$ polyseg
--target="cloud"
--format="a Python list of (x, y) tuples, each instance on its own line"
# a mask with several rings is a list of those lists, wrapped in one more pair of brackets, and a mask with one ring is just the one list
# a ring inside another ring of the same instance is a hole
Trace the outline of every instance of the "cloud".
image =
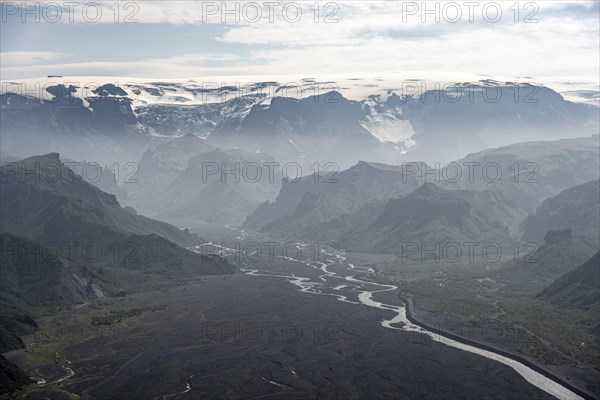
[[(524, 8), (525, 3), (518, 3), (521, 8), (516, 15), (512, 2), (502, 3), (502, 17), (495, 23), (483, 14), (484, 1), (476, 10), (472, 22), (463, 6), (461, 19), (456, 23), (446, 22), (451, 14), (435, 15), (410, 11), (406, 4), (422, 5), (422, 2), (332, 2), (333, 8), (326, 9), (321, 1), (317, 13), (312, 2), (302, 2), (302, 18), (294, 23), (289, 22), (293, 12), (291, 7), (287, 16), (282, 14), (285, 2), (274, 8), (272, 22), (269, 13), (255, 24), (242, 17), (239, 23), (233, 23), (231, 17), (223, 24), (222, 2), (153, 2), (140, 3), (135, 17), (147, 28), (160, 23), (160, 29), (149, 29), (145, 51), (136, 51), (141, 57), (118, 62), (112, 54), (120, 39), (111, 35), (110, 25), (106, 24), (106, 47), (98, 48), (94, 59), (83, 61), (67, 43), (57, 41), (57, 50), (71, 52), (69, 57), (62, 57), (60, 52), (16, 52), (2, 53), (2, 76), (12, 78), (52, 74), (77, 75), (137, 76), (169, 78), (239, 75), (277, 75), (286, 74), (309, 75), (344, 73), (394, 72), (410, 70), (449, 71), (508, 76), (597, 76), (600, 68), (599, 56), (600, 36), (597, 5), (589, 2), (557, 2), (533, 3), (537, 8)], [(188, 39), (198, 50), (171, 57), (161, 57), (161, 49), (148, 44), (160, 35), (163, 29), (189, 30)], [(195, 29), (207, 20), (206, 28), (219, 24), (219, 29)], [(438, 4), (438, 13), (442, 12), (449, 2)], [(524, 23), (527, 16), (536, 19), (537, 23)], [(238, 8), (242, 11), (249, 2), (240, 2)], [(209, 9), (206, 4), (216, 4), (220, 9)], [(327, 16), (339, 22), (324, 23)], [(102, 2), (104, 7), (112, 6), (114, 2)], [(81, 26), (81, 35), (85, 35), (85, 28)]]
[(12, 66), (2, 67), (3, 75), (9, 77), (24, 76), (37, 77), (52, 74), (70, 76), (113, 76), (132, 77), (139, 76), (153, 78), (184, 77), (199, 76), (220, 70), (224, 64), (228, 64), (238, 59), (236, 55), (224, 53), (202, 53), (200, 54), (187, 54), (164, 58), (147, 58), (131, 61), (103, 61), (81, 62)]
[(19, 66), (37, 64), (41, 64), (56, 60), (64, 56), (64, 54), (55, 52), (45, 51), (12, 51), (10, 52), (0, 52), (0, 64), (3, 68), (6, 66)]

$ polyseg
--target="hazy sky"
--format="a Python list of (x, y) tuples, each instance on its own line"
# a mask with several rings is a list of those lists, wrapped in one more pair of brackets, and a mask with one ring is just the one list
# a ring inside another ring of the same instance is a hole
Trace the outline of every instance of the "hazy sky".
[(311, 75), (338, 73), (371, 73), (427, 70), (510, 76), (598, 76), (600, 54), (599, 3), (590, 1), (576, 2), (484, 2), (406, 2), (354, 1), (262, 2), (144, 1), (116, 2), (92, 2), (30, 2), (26, 10), (21, 7), (22, 2), (2, 1), (1, 52), (1, 78), (5, 80), (50, 75), (96, 75), (161, 78), (182, 78), (225, 75)]

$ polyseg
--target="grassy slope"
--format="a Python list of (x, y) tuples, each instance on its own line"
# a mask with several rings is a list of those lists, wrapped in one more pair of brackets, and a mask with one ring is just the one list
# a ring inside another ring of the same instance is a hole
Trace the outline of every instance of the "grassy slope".
[[(600, 369), (600, 341), (598, 337), (598, 325), (600, 321), (598, 306), (585, 309), (579, 308), (565, 308), (537, 298), (537, 294), (549, 286), (552, 280), (548, 278), (547, 271), (554, 271), (551, 275), (560, 275), (556, 270), (556, 257), (562, 257), (562, 268), (567, 270), (577, 267), (580, 258), (589, 259), (598, 248), (590, 245), (583, 239), (572, 239), (570, 243), (559, 244), (562, 250), (540, 248), (535, 268), (507, 260), (502, 263), (492, 264), (480, 263), (452, 264), (391, 263), (377, 267), (376, 279), (392, 282), (399, 286), (403, 295), (414, 298), (417, 308), (448, 316), (484, 327), (488, 326), (501, 327), (504, 333), (518, 330), (521, 336), (516, 340), (506, 340), (504, 344), (516, 351), (533, 357), (546, 364), (555, 365), (587, 366)], [(584, 252), (568, 262), (568, 248), (575, 252)], [(518, 265), (525, 267), (519, 271)]]

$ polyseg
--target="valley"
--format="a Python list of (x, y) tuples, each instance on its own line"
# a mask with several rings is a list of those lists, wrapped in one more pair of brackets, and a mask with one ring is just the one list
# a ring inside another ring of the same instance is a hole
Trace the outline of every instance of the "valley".
[[(19, 399), (51, 398), (80, 399), (143, 398), (319, 398), (364, 398), (371, 389), (391, 398), (413, 397), (444, 398), (463, 389), (465, 397), (511, 399), (526, 392), (526, 398), (598, 398), (598, 291), (594, 255), (599, 247), (597, 162), (598, 137), (526, 143), (474, 153), (461, 162), (494, 164), (514, 174), (492, 181), (486, 175), (451, 182), (423, 175), (418, 169), (438, 173), (423, 163), (395, 165), (361, 162), (335, 175), (335, 181), (315, 173), (295, 180), (275, 176), (281, 181), (245, 182), (217, 173), (207, 177), (203, 169), (207, 163), (226, 170), (234, 165), (269, 163), (272, 158), (233, 150), (216, 150), (190, 134), (159, 146), (143, 155), (138, 182), (114, 186), (78, 175), (56, 152), (2, 164), (2, 324), (4, 357), (34, 380), (12, 395)], [(527, 170), (511, 169), (529, 159), (539, 165), (533, 182), (522, 178)], [(417, 363), (432, 373), (398, 382)], [(139, 205), (157, 220), (143, 216), (128, 204)], [(363, 363), (369, 366), (368, 381), (362, 383)], [(535, 146), (539, 158), (523, 155)], [(60, 172), (58, 179), (48, 174), (49, 168)], [(307, 374), (308, 365), (324, 368)], [(581, 159), (588, 162), (586, 169), (577, 168)], [(472, 383), (468, 388), (459, 385), (463, 378)], [(329, 340), (334, 333), (342, 336), (338, 342)], [(407, 359), (410, 366), (392, 360)]]
[[(215, 238), (214, 244), (194, 251), (210, 252), (238, 265), (241, 272), (233, 275), (192, 279), (170, 288), (130, 295), (122, 299), (103, 299), (44, 318), (38, 333), (24, 337), (27, 348), (6, 354), (10, 360), (25, 368), (43, 363), (56, 364), (55, 353), (69, 359), (75, 375), (53, 386), (55, 390), (78, 393), (84, 398), (140, 397), (147, 398), (312, 398), (316, 391), (329, 398), (362, 398), (370, 390), (387, 393), (390, 398), (412, 397), (447, 398), (449, 387), (456, 394), (456, 380), (478, 382), (476, 386), (464, 387), (466, 398), (479, 398), (479, 389), (497, 399), (511, 399), (516, 397), (574, 399), (580, 397), (554, 380), (578, 392), (593, 392), (597, 388), (584, 384), (597, 381), (597, 371), (565, 367), (554, 369), (527, 355), (537, 340), (529, 334), (526, 326), (509, 334), (497, 334), (508, 325), (501, 318), (494, 324), (457, 311), (460, 299), (445, 292), (417, 291), (418, 285), (439, 274), (422, 264), (387, 271), (381, 265), (391, 265), (389, 257), (344, 252), (327, 244), (305, 243), (287, 244), (301, 251), (287, 257), (278, 252), (240, 254), (235, 248), (247, 249), (267, 241), (267, 237), (233, 229), (199, 229)], [(446, 275), (468, 276), (469, 266), (435, 267)], [(489, 310), (471, 301), (472, 311), (492, 316)], [(433, 328), (432, 332), (413, 324), (413, 318)], [(524, 360), (532, 369), (495, 352)], [(428, 381), (435, 382), (436, 390), (422, 392)], [(407, 316), (404, 301), (409, 295), (412, 312)], [(400, 289), (372, 280), (394, 282)], [(470, 324), (472, 334), (460, 333)], [(446, 308), (436, 307), (442, 297)], [(407, 283), (399, 277), (412, 276)]]
[(231, 400), (600, 400), (600, 0), (519, 2), (286, 1), (282, 2), (227, 1), (21, 2), (0, 0), (0, 391), (0, 400)]

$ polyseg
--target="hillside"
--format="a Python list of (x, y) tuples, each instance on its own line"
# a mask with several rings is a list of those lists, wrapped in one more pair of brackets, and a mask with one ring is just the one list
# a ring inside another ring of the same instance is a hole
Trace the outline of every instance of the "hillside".
[[(525, 143), (475, 153), (453, 163), (459, 178), (454, 179), (455, 172), (449, 172), (438, 166), (435, 168), (420, 162), (410, 163), (394, 166), (377, 163), (360, 162), (346, 170), (335, 174), (333, 182), (329, 183), (312, 175), (306, 176), (295, 182), (284, 182), (279, 194), (274, 202), (262, 203), (246, 220), (243, 227), (276, 237), (346, 241), (348, 250), (357, 245), (362, 250), (372, 248), (367, 243), (377, 241), (365, 233), (380, 216), (382, 207), (411, 192), (424, 183), (433, 184), (468, 203), (470, 216), (482, 221), (487, 231), (481, 240), (503, 240), (508, 236), (515, 241), (519, 239), (519, 226), (543, 199), (553, 196), (573, 185), (598, 178), (600, 166), (599, 136), (587, 138)], [(471, 233), (459, 234), (462, 227), (446, 234), (461, 239), (478, 231), (479, 222), (475, 222), (470, 229), (469, 224), (462, 226)], [(442, 231), (447, 227), (443, 225), (431, 226), (427, 229)], [(377, 251), (390, 251), (389, 246), (383, 244)]]
[(31, 383), (31, 381), (27, 374), (12, 364), (2, 356), (0, 354), (0, 394), (5, 393), (12, 393), (17, 389), (27, 384)]
[[(377, 216), (368, 225), (355, 227), (340, 237), (341, 247), (354, 251), (403, 254), (407, 250), (406, 246), (414, 245), (420, 248), (434, 248), (450, 243), (463, 243), (470, 242), (484, 243), (488, 242), (503, 243), (508, 241), (509, 237), (507, 228), (483, 216), (477, 216), (470, 202), (464, 199), (458, 191), (445, 190), (432, 183), (426, 183), (413, 192), (396, 199), (389, 200), (382, 213)], [(422, 257), (421, 253), (416, 257)]]
[(544, 200), (536, 210), (535, 214), (530, 215), (521, 225), (524, 241), (540, 242), (548, 230), (571, 229), (574, 236), (585, 235), (600, 235), (600, 181), (594, 180), (565, 190), (553, 197)]
[(0, 297), (2, 301), (0, 308), (0, 320), (2, 320), (2, 331), (0, 347), (0, 353), (23, 346), (19, 336), (28, 333), (37, 328), (35, 320), (41, 311), (64, 307), (90, 299), (102, 297), (106, 295), (98, 285), (93, 282), (91, 273), (80, 265), (76, 264), (65, 258), (57, 255), (48, 248), (25, 238), (2, 232), (0, 236), (0, 248), (2, 259), (0, 266)]
[(308, 234), (328, 236), (328, 232), (318, 232), (318, 225), (355, 211), (373, 202), (384, 202), (393, 197), (409, 193), (418, 187), (420, 181), (415, 177), (406, 174), (402, 167), (375, 163), (360, 162), (354, 166), (340, 173), (306, 176), (296, 181), (283, 181), (283, 185), (275, 201), (261, 204), (246, 220), (244, 227), (275, 236), (290, 238), (305, 237), (311, 239)]
[(525, 253), (521, 255), (519, 259), (509, 262), (504, 266), (493, 274), (502, 280), (513, 282), (516, 281), (523, 283), (534, 281), (543, 281), (550, 282), (585, 262), (594, 254), (598, 251), (598, 239), (595, 237), (566, 237), (559, 240), (549, 242), (538, 248), (532, 247), (525, 249)]
[(539, 298), (560, 306), (570, 308), (586, 308), (597, 307), (600, 303), (600, 253), (596, 253), (594, 256), (584, 263), (558, 278), (538, 295)]
[(0, 194), (2, 222), (0, 220), (0, 231), (7, 231), (45, 242), (56, 240), (87, 240), (88, 229), (94, 230), (98, 229), (141, 234), (157, 234), (181, 245), (188, 246), (197, 244), (201, 240), (197, 237), (168, 224), (138, 215), (133, 209), (121, 207), (115, 197), (86, 182), (62, 163), (57, 152), (44, 155), (31, 157), (17, 162), (4, 164), (0, 167), (2, 190)]
[(52, 248), (55, 252), (74, 262), (138, 271), (155, 274), (160, 270), (164, 277), (173, 276), (179, 277), (208, 274), (231, 273), (235, 270), (231, 265), (218, 262), (180, 247), (197, 245), (202, 242), (199, 237), (168, 224), (138, 215), (132, 208), (121, 208), (115, 197), (86, 182), (63, 165), (55, 152), (47, 155), (35, 157), (1, 166), (2, 180), (0, 198), (0, 230), (22, 236)]

